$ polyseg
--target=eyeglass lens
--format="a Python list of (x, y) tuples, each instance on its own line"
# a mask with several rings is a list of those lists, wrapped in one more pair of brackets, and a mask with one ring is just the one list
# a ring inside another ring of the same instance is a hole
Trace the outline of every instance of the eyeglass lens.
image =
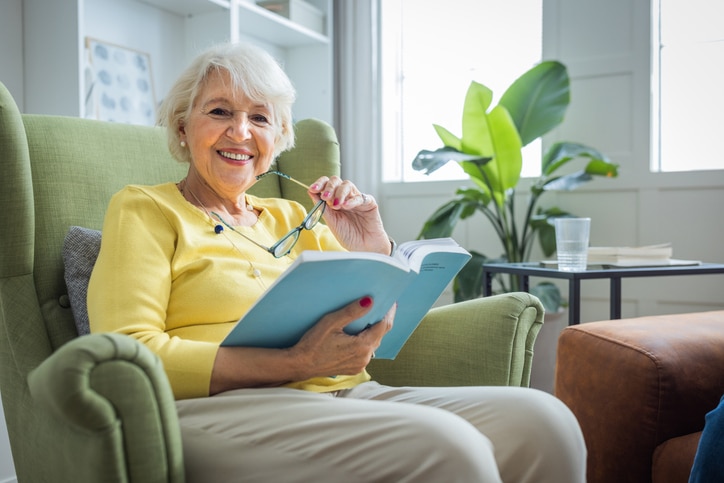
[(272, 246), (269, 250), (277, 259), (288, 254), (293, 248), (298, 240), (300, 233), (302, 229), (311, 230), (316, 226), (321, 219), (326, 207), (326, 203), (324, 201), (320, 200), (309, 214), (305, 218), (303, 222), (296, 228), (291, 231), (285, 236)]
[(326, 207), (326, 203), (320, 200), (309, 214), (308, 214), (303, 223), (305, 229), (310, 230), (319, 223), (322, 217)]

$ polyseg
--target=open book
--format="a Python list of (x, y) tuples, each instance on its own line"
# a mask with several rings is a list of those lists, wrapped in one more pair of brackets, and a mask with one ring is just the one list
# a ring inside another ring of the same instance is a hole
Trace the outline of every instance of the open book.
[(393, 359), (450, 282), (470, 258), (470, 254), (450, 238), (412, 241), (400, 244), (393, 256), (364, 252), (338, 252), (304, 251), (294, 262), (269, 288), (240, 320), (223, 342), (221, 346), (244, 346), (278, 348), (290, 347), (300, 340), (304, 333), (329, 312), (333, 312), (366, 295), (371, 296), (374, 301), (372, 310), (363, 317), (350, 323), (344, 330), (350, 334), (356, 334), (373, 324), (379, 322), (394, 304), (398, 303), (393, 329), (385, 335), (375, 354), (377, 358)]

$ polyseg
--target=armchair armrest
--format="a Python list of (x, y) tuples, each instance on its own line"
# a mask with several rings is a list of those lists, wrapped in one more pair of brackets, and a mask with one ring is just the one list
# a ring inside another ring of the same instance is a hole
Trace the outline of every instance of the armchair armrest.
[(180, 432), (173, 395), (160, 360), (147, 348), (132, 338), (116, 334), (95, 334), (75, 339), (63, 346), (28, 375), (30, 394), (38, 410), (38, 417), (45, 415), (47, 432), (39, 443), (46, 448), (44, 465), (54, 469), (58, 481), (150, 481), (184, 481), (184, 472)]
[(534, 343), (543, 322), (544, 310), (538, 298), (526, 293), (516, 292), (462, 302), (432, 309), (423, 320), (395, 360), (372, 360), (368, 369), (373, 378), (380, 383), (392, 385), (444, 386), (479, 385), (506, 385), (529, 386)]

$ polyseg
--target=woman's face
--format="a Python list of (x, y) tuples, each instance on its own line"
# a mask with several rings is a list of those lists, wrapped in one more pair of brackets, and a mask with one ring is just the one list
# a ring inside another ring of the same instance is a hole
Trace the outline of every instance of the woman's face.
[(191, 170), (195, 170), (208, 185), (220, 196), (230, 199), (236, 198), (256, 182), (256, 176), (268, 170), (273, 160), (277, 129), (273, 123), (273, 113), (270, 106), (253, 102), (242, 92), (233, 92), (228, 73), (212, 73), (206, 80), (193, 104), (192, 111), (184, 125), (180, 127), (181, 139), (186, 142), (191, 155)]

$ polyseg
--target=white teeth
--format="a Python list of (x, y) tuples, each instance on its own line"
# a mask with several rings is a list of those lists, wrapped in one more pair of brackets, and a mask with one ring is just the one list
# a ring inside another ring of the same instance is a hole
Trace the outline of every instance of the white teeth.
[(224, 151), (220, 151), (220, 154), (225, 157), (235, 160), (240, 161), (244, 160), (248, 160), (252, 157), (248, 155), (238, 154), (232, 153)]

